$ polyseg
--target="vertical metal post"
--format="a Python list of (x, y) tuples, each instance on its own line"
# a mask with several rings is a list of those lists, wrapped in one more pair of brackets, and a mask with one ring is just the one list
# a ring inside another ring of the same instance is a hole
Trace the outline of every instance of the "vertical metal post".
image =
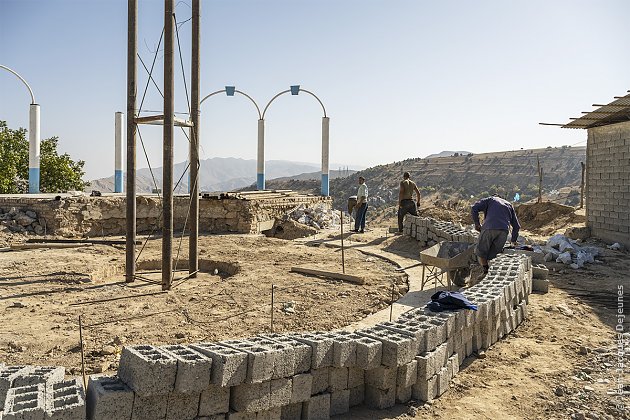
[(581, 174), (580, 195), (580, 209), (584, 208), (583, 207), (584, 201), (584, 194), (585, 174), (585, 164), (584, 162), (580, 162), (581, 166)]
[(172, 281), (172, 267), (173, 263), (172, 256), (173, 226), (173, 145), (174, 123), (174, 76), (173, 72), (174, 54), (174, 0), (165, 0), (164, 23), (164, 96), (163, 154), (163, 200), (162, 251), (162, 290), (170, 290)]
[(80, 341), (81, 363), (81, 367), (84, 390), (87, 390), (87, 383), (85, 371), (85, 362), (84, 351), (83, 332), (82, 319), (82, 315), (79, 315), (79, 329)]
[(198, 245), (199, 223), (199, 131), (200, 83), (200, 0), (192, 0), (192, 43), (191, 66), (191, 118), (193, 125), (191, 130), (190, 153), (190, 208), (189, 221), (190, 225), (189, 248), (189, 274), (191, 278), (197, 277), (198, 267)]
[(329, 124), (330, 120), (329, 117), (322, 117), (322, 158), (321, 181), (321, 196), (329, 196)]
[(342, 273), (345, 274), (345, 253), (344, 240), (343, 221), (343, 210), (340, 211), (341, 217), (341, 223), (340, 221), (341, 227), (341, 241), (342, 261)]
[(264, 153), (265, 127), (265, 123), (264, 119), (258, 119), (258, 131), (257, 154), (257, 190), (265, 190), (265, 166)]
[(393, 313), (394, 293), (395, 285), (393, 282), (392, 286), (392, 290), (390, 308), (389, 320), (390, 322), (392, 321)]
[(137, 0), (128, 0), (128, 40), (127, 63), (127, 180), (126, 203), (126, 282), (133, 282), (135, 274), (136, 225), (136, 135), (135, 137), (136, 128), (134, 119), (135, 114), (137, 87), (136, 82), (137, 26)]
[(270, 327), (271, 333), (275, 332), (274, 331), (273, 327), (274, 317), (274, 293), (275, 285), (272, 284), (271, 293), (271, 300)]
[(120, 112), (115, 112), (115, 163), (114, 186), (114, 193), (123, 193), (123, 156), (122, 143), (124, 135), (124, 113)]
[(32, 103), (29, 110), (29, 193), (40, 193), (40, 105)]

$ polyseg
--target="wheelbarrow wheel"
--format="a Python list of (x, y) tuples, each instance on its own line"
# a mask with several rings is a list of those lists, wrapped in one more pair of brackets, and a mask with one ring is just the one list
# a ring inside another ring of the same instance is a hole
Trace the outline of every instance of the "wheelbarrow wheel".
[(469, 276), (470, 272), (469, 268), (461, 268), (455, 270), (449, 271), (447, 275), (450, 281), (457, 286), (462, 287), (466, 286), (466, 281)]

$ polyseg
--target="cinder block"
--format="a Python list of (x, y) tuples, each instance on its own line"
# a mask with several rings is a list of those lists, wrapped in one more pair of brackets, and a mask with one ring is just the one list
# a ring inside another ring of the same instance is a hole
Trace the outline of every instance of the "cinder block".
[(312, 394), (313, 384), (313, 375), (309, 373), (295, 375), (292, 379), (292, 383), (291, 404), (300, 403), (306, 401), (310, 398)]
[(372, 338), (358, 335), (355, 339), (357, 350), (356, 366), (364, 370), (372, 369), (381, 365), (382, 357), (382, 344), (379, 340)]
[(279, 378), (271, 381), (270, 388), (270, 408), (279, 407), (289, 404), (291, 402), (292, 392), (292, 379), (286, 378)]
[(418, 363), (415, 359), (407, 364), (398, 367), (397, 374), (397, 378), (396, 383), (397, 387), (409, 387), (416, 382), (418, 377), (417, 370), (417, 365)]
[(333, 340), (333, 367), (354, 367), (356, 364), (357, 354), (356, 335), (343, 331), (335, 333), (336, 337)]
[(411, 319), (401, 319), (395, 322), (383, 322), (377, 325), (379, 326), (406, 336), (412, 337), (416, 345), (413, 349), (414, 356), (424, 351), (425, 344), (426, 326), (421, 322)]
[(88, 383), (87, 394), (87, 420), (103, 420), (116, 419), (127, 420), (131, 419), (134, 397), (133, 391), (116, 376), (91, 376)]
[(293, 345), (282, 343), (278, 341), (269, 339), (264, 336), (256, 336), (247, 340), (262, 346), (274, 352), (273, 363), (273, 370), (272, 379), (284, 378), (292, 376), (295, 374), (296, 367), (295, 350)]
[(389, 408), (395, 405), (396, 388), (394, 385), (390, 388), (386, 389), (382, 389), (374, 386), (366, 385), (365, 388), (365, 398), (364, 402), (366, 406), (373, 408), (382, 409)]
[(532, 265), (532, 275), (533, 279), (546, 279), (548, 275), (549, 271), (545, 265), (541, 264), (534, 264), (536, 265)]
[(165, 420), (193, 420), (197, 417), (200, 398), (200, 393), (181, 393), (175, 392), (168, 395), (168, 402), (166, 416)]
[(231, 411), (226, 415), (226, 419), (231, 420), (251, 420), (256, 418), (256, 413), (246, 412), (239, 412)]
[(447, 367), (443, 367), (439, 372), (437, 375), (438, 379), (437, 395), (440, 396), (447, 390), (450, 384), (450, 380), (451, 380), (450, 376), (451, 370)]
[(260, 383), (247, 383), (235, 386), (231, 388), (230, 397), (230, 407), (237, 412), (256, 412), (266, 410), (270, 408), (271, 385), (271, 381)]
[(302, 411), (302, 402), (297, 402), (299, 403), (294, 403), (281, 407), (281, 420), (292, 420), (301, 419)]
[(549, 280), (544, 279), (534, 278), (532, 281), (532, 290), (536, 292), (544, 293), (548, 293), (549, 287)]
[(15, 379), (29, 374), (32, 370), (32, 366), (25, 366), (21, 365), (19, 366), (5, 366), (0, 369), (0, 407), (4, 407), (6, 396), (9, 390), (14, 384)]
[(201, 392), (199, 403), (199, 416), (211, 416), (217, 414), (226, 413), (229, 411), (230, 391), (230, 387), (220, 387), (213, 384), (210, 384), (206, 389)]
[(345, 368), (343, 367), (339, 368), (335, 367), (331, 367), (329, 371), (329, 387), (330, 391), (335, 391), (349, 388), (348, 387), (349, 368)]
[(7, 394), (2, 418), (6, 420), (44, 420), (46, 407), (46, 390), (44, 382), (36, 384), (22, 387), (16, 387), (10, 388)]
[(327, 391), (329, 388), (330, 373), (329, 375), (330, 367), (315, 369), (311, 370), (312, 378), (312, 395), (318, 394)]
[(143, 396), (160, 395), (164, 395), (173, 391), (177, 372), (177, 360), (170, 354), (156, 347), (148, 345), (139, 345), (135, 346), (124, 347), (121, 356), (119, 364), (118, 373), (119, 378), (129, 386), (137, 394)]
[(452, 378), (453, 378), (458, 374), (459, 370), (459, 359), (457, 354), (453, 354), (449, 359), (447, 363), (447, 367), (451, 369), (450, 376)]
[(247, 370), (248, 354), (243, 351), (231, 348), (214, 343), (198, 343), (190, 346), (190, 347), (212, 359), (211, 380), (212, 384), (219, 386), (234, 386), (244, 382), (247, 375)]
[(343, 390), (333, 391), (330, 395), (330, 415), (332, 416), (346, 413), (349, 411), (350, 391), (347, 389)]
[(300, 342), (302, 342), (310, 346), (312, 351), (311, 368), (316, 369), (332, 366), (334, 350), (333, 348), (334, 342), (332, 338), (326, 336), (325, 333), (316, 332), (314, 333), (309, 333), (290, 335), (290, 337)]
[(314, 395), (307, 401), (303, 403), (302, 408), (302, 420), (321, 420), (330, 418), (330, 394), (326, 393)]
[(133, 404), (132, 420), (148, 420), (165, 419), (167, 414), (168, 400), (168, 396), (162, 395), (142, 396), (136, 393)]
[(13, 385), (15, 387), (20, 387), (38, 384), (39, 383), (43, 383), (45, 384), (63, 381), (65, 374), (65, 367), (45, 366), (33, 366), (31, 372), (21, 374), (15, 378)]
[(293, 374), (308, 372), (311, 368), (312, 351), (310, 346), (306, 344), (293, 339), (285, 335), (279, 334), (268, 334), (263, 336), (272, 340), (292, 347), (293, 351)]
[(365, 371), (365, 381), (366, 385), (377, 388), (384, 389), (395, 388), (396, 384), (397, 374), (397, 367), (391, 367), (381, 366), (377, 368)]
[(274, 408), (256, 413), (256, 420), (281, 420), (281, 414), (282, 412), (281, 407), (274, 407)]
[(160, 347), (173, 356), (177, 361), (177, 372), (174, 391), (178, 393), (200, 393), (207, 388), (210, 383), (210, 379), (212, 363), (212, 359), (186, 346), (180, 345), (169, 345)]
[(220, 344), (248, 353), (246, 383), (258, 383), (271, 380), (273, 376), (276, 358), (280, 351), (269, 346), (260, 343), (256, 343), (246, 340), (227, 340), (220, 343)]
[(396, 403), (402, 404), (406, 403), (411, 400), (412, 394), (412, 385), (408, 385), (410, 386), (397, 386), (396, 389)]
[(349, 398), (349, 406), (352, 407), (363, 404), (364, 403), (365, 395), (365, 385), (363, 384), (356, 387), (354, 387), (349, 389), (350, 393)]
[(438, 375), (434, 375), (429, 378), (424, 380), (420, 380), (412, 386), (412, 397), (417, 400), (424, 401), (430, 401), (434, 399), (437, 395)]
[(365, 379), (364, 378), (365, 372), (363, 369), (357, 368), (349, 368), (348, 375), (348, 388), (353, 388), (361, 385), (365, 383)]
[(78, 377), (73, 379), (47, 384), (46, 413), (46, 419), (51, 420), (85, 420), (86, 416), (86, 402), (83, 384)]
[(381, 363), (386, 366), (395, 367), (402, 365), (411, 361), (415, 356), (415, 352), (417, 348), (417, 343), (412, 337), (394, 332), (385, 328), (378, 326), (357, 331), (357, 334), (379, 340), (382, 344), (382, 358)]

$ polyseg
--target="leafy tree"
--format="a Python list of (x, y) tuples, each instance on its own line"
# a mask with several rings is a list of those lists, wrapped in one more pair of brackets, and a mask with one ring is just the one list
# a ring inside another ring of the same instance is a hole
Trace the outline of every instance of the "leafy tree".
[[(87, 184), (82, 179), (85, 173), (83, 169), (85, 162), (80, 160), (75, 161), (66, 153), (59, 155), (57, 148), (59, 140), (57, 136), (41, 141), (40, 150), (40, 192), (61, 192), (71, 190), (83, 190)], [(4, 121), (0, 121), (0, 193), (23, 193), (27, 191), (28, 179), (28, 168), (29, 146), (25, 129), (11, 130)]]

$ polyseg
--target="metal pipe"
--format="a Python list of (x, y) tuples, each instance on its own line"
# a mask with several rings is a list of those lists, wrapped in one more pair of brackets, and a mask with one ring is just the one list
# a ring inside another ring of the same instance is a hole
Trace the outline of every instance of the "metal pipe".
[(199, 131), (200, 85), (200, 0), (193, 0), (192, 5), (192, 44), (191, 67), (191, 118), (193, 126), (190, 130), (191, 134), (190, 139), (190, 200), (190, 212), (189, 216), (190, 224), (189, 251), (189, 276), (193, 278), (197, 277), (198, 268), (198, 247), (199, 225)]
[(344, 237), (343, 222), (344, 224), (343, 217), (343, 210), (340, 210), (340, 214), (341, 234), (341, 243), (342, 263), (342, 273), (345, 274), (345, 252), (344, 241)]
[(329, 125), (330, 119), (326, 116), (322, 118), (322, 158), (321, 181), (321, 196), (329, 196)]
[(264, 155), (265, 127), (265, 123), (264, 119), (258, 119), (258, 130), (257, 153), (257, 190), (265, 190), (265, 164)]
[(30, 86), (22, 76), (21, 76), (16, 72), (10, 68), (0, 64), (0, 68), (8, 71), (14, 75), (25, 85), (29, 92), (31, 99), (31, 104), (35, 104), (36, 103), (35, 99), (34, 94)]
[(136, 56), (137, 52), (137, 0), (128, 0), (128, 31), (127, 72), (127, 164), (126, 172), (127, 176), (126, 203), (126, 266), (125, 270), (126, 278), (126, 282), (133, 282), (135, 277), (136, 226), (136, 127), (134, 119), (135, 115), (137, 88)]
[(123, 193), (123, 159), (122, 144), (124, 133), (124, 113), (120, 112), (115, 112), (115, 163), (114, 186), (114, 193)]
[(30, 105), (29, 114), (29, 193), (40, 193), (40, 105), (34, 103)]
[(162, 228), (163, 232), (162, 243), (162, 290), (170, 290), (172, 281), (173, 255), (172, 247), (173, 235), (173, 149), (174, 115), (174, 76), (173, 72), (174, 54), (174, 0), (165, 0), (164, 19), (165, 34), (164, 39), (164, 112), (163, 141), (163, 213)]
[(274, 331), (273, 327), (274, 319), (274, 293), (275, 285), (272, 284), (271, 293), (271, 301), (270, 328), (271, 333), (275, 332)]

